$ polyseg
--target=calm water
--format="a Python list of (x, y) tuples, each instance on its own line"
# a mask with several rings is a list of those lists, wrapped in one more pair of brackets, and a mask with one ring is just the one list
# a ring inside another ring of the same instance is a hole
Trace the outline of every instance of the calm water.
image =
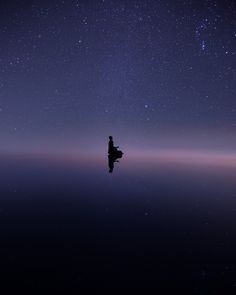
[(147, 161), (138, 157), (130, 159), (124, 157), (115, 165), (113, 173), (109, 173), (107, 157), (84, 159), (58, 159), (10, 156), (0, 158), (0, 173), (1, 177), (0, 194), (0, 217), (1, 223), (0, 250), (1, 260), (0, 289), (8, 290), (55, 291), (62, 290), (71, 292), (86, 289), (147, 289), (163, 290), (161, 294), (175, 294), (176, 290), (192, 294), (236, 294), (236, 183), (236, 170), (233, 168)]

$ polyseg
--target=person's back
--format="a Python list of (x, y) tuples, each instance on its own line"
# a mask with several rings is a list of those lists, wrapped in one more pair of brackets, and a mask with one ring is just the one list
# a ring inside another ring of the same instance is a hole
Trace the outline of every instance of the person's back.
[(114, 152), (114, 144), (112, 136), (109, 136), (108, 152), (110, 154)]

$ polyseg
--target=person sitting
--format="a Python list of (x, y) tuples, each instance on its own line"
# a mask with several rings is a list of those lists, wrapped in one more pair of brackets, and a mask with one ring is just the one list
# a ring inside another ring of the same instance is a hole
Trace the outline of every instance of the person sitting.
[(109, 136), (108, 151), (109, 154), (113, 154), (117, 152), (117, 150), (119, 147), (120, 146), (115, 147), (114, 145), (113, 138), (112, 136)]

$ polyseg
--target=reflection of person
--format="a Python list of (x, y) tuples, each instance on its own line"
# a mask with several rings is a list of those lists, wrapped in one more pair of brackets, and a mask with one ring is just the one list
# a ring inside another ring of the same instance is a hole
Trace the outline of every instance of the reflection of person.
[(114, 163), (116, 162), (120, 162), (116, 160), (118, 159), (117, 158), (111, 155), (110, 156), (109, 154), (108, 159), (109, 173), (112, 173), (114, 168)]
[(108, 152), (110, 154), (111, 154), (117, 151), (118, 146), (116, 147), (114, 147), (114, 144), (112, 136), (109, 136)]

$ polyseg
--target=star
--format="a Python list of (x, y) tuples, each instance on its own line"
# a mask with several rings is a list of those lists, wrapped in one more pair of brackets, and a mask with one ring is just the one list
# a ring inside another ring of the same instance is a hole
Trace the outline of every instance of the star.
[(206, 48), (206, 44), (204, 40), (203, 40), (201, 44), (201, 49), (204, 51)]

